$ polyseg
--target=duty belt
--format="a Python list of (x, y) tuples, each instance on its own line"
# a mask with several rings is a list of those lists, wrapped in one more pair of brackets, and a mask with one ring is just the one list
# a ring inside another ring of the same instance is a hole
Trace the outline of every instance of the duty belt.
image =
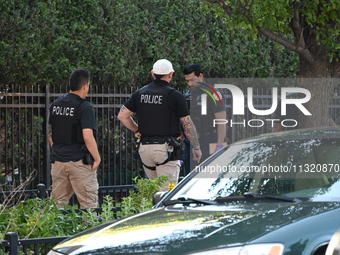
[(143, 144), (163, 144), (167, 142), (173, 138), (173, 137), (154, 136), (149, 136), (143, 137), (142, 135), (141, 142)]
[[(175, 137), (153, 136), (144, 136), (144, 138), (142, 134), (141, 141), (141, 143), (145, 145), (150, 144), (163, 144), (172, 140)], [(153, 167), (145, 165), (141, 160), (141, 162), (145, 168), (149, 168), (147, 169), (155, 171), (156, 169), (156, 167), (155, 166)], [(170, 153), (168, 157), (163, 163), (157, 164), (156, 165), (157, 166), (165, 164), (170, 161)]]

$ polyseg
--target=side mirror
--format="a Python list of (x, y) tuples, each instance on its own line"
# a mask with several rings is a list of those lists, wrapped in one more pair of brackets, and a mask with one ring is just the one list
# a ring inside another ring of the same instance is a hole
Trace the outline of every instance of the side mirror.
[(152, 203), (154, 204), (152, 205), (155, 205), (160, 202), (163, 197), (168, 193), (168, 191), (164, 191), (162, 192), (158, 192), (154, 195)]

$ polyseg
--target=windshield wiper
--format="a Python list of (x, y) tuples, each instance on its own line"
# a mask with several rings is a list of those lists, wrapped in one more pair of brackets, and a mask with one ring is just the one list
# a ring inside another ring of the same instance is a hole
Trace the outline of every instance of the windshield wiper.
[(163, 202), (163, 205), (168, 206), (168, 205), (179, 204), (188, 204), (193, 203), (203, 205), (215, 205), (216, 203), (215, 201), (207, 200), (193, 198), (181, 197), (177, 198), (179, 199), (171, 200), (167, 200)]
[(245, 192), (243, 196), (236, 196), (218, 197), (217, 196), (216, 201), (221, 202), (225, 201), (238, 200), (246, 200), (249, 198), (260, 199), (264, 199), (262, 198), (277, 200), (289, 202), (300, 202), (302, 201), (296, 198), (289, 197), (285, 195), (260, 195), (255, 193), (249, 192)]
[(244, 193), (244, 196), (247, 197), (261, 198), (265, 198), (277, 200), (291, 202), (300, 202), (302, 201), (296, 198), (290, 197), (289, 197), (285, 195), (259, 195), (251, 192), (248, 192)]

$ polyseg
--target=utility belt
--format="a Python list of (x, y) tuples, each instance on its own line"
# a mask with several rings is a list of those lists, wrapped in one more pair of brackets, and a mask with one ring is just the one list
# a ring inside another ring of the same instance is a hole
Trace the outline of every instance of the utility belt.
[[(137, 144), (136, 146), (138, 149), (140, 143), (144, 145), (158, 144), (162, 144), (167, 143), (168, 158), (163, 162), (160, 164), (156, 164), (156, 166), (162, 165), (165, 164), (170, 161), (182, 159), (183, 153), (184, 153), (185, 145), (183, 140), (178, 140), (174, 137), (170, 137), (148, 136), (144, 137), (142, 136), (141, 138), (137, 140)], [(151, 170), (156, 170), (156, 167), (151, 167), (146, 165), (142, 162), (143, 165), (147, 168)]]
[(155, 136), (149, 136), (143, 137), (142, 135), (141, 139), (141, 143), (144, 144), (163, 144), (168, 142), (176, 138), (172, 137)]

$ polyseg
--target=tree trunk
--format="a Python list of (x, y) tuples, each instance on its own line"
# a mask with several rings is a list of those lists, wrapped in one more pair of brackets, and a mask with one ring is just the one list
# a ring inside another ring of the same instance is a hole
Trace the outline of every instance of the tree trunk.
[(327, 61), (322, 60), (310, 62), (311, 61), (306, 61), (300, 56), (299, 86), (300, 86), (309, 90), (311, 94), (311, 99), (306, 103), (304, 105), (309, 111), (312, 115), (310, 116), (305, 116), (300, 112), (300, 127), (306, 127), (304, 128), (314, 127), (329, 126), (330, 124), (329, 108), (331, 101), (331, 97), (333, 94), (335, 82), (340, 79), (333, 78), (338, 76), (337, 71), (337, 66), (340, 62), (327, 63)]

